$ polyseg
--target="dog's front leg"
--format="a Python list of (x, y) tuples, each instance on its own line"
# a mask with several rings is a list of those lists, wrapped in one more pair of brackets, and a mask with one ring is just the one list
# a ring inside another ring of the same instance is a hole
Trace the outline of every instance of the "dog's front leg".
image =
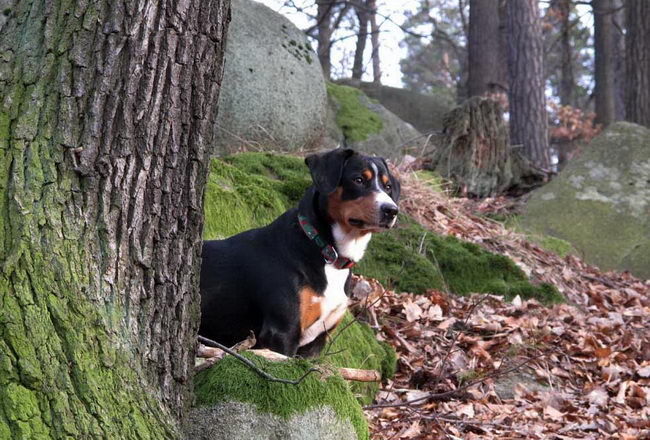
[(259, 345), (264, 348), (292, 357), (297, 354), (300, 331), (299, 322), (294, 322), (284, 319), (273, 319), (265, 318), (259, 337)]

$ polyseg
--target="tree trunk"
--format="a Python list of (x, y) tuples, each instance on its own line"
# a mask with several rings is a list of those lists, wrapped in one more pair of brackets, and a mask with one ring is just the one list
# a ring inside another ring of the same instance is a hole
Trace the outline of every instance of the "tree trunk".
[(495, 60), (499, 60), (500, 52), (500, 37), (499, 2), (492, 0), (470, 0), (468, 52), (468, 97), (485, 95), (485, 94), (499, 91), (503, 89), (504, 80), (501, 76), (501, 66)]
[(623, 0), (612, 0), (612, 6), (616, 11), (613, 17), (613, 22), (614, 26), (613, 33), (613, 39), (614, 87), (615, 111), (615, 120), (620, 121), (625, 119), (625, 44), (624, 40), (625, 16), (625, 11), (623, 7)]
[(594, 39), (595, 61), (595, 109), (596, 117), (595, 122), (606, 126), (616, 120), (614, 70), (614, 31), (615, 33), (611, 0), (591, 0), (594, 18)]
[(518, 0), (508, 2), (509, 58), (509, 73), (510, 81), (509, 94), (510, 116), (510, 128), (511, 140), (514, 145), (521, 145), (525, 154), (535, 166), (548, 168), (549, 164), (547, 128), (547, 117), (545, 105), (542, 34), (537, 0)]
[(230, 0), (144, 2), (137, 0), (131, 3), (94, 1), (69, 3), (36, 1), (16, 3), (0, 33), (0, 103), (0, 293), (0, 439), (63, 438), (166, 439), (178, 436), (176, 420), (189, 402), (199, 310), (198, 281), (201, 245), (203, 196), (220, 83)]
[(363, 65), (365, 48), (368, 37), (368, 29), (370, 12), (366, 0), (359, 0), (355, 5), (356, 14), (359, 22), (359, 26), (352, 73), (352, 78), (360, 80), (363, 74)]
[(626, 117), (628, 121), (650, 127), (650, 2), (646, 0), (626, 0), (626, 37), (625, 41), (626, 51)]
[(573, 97), (575, 86), (575, 80), (573, 70), (573, 48), (571, 42), (571, 25), (570, 21), (571, 5), (570, 0), (558, 0), (553, 5), (559, 12), (561, 21), (560, 23), (561, 35), (560, 39), (561, 57), (560, 83), (558, 92), (561, 105), (565, 105), (574, 106), (575, 104)]
[(317, 0), (317, 25), (318, 33), (317, 37), (318, 43), (318, 56), (325, 78), (329, 79), (331, 75), (331, 62), (330, 55), (332, 30), (331, 25), (334, 2), (333, 0)]
[(491, 197), (506, 193), (521, 194), (537, 187), (548, 181), (549, 175), (533, 166), (515, 150), (511, 149), (507, 126), (503, 118), (503, 110), (497, 101), (482, 97), (472, 97), (443, 117), (443, 132), (427, 166), (451, 181), (456, 192), (469, 197)]
[(373, 76), (373, 82), (376, 84), (380, 84), (382, 75), (380, 61), (380, 55), (379, 51), (380, 47), (379, 40), (379, 27), (377, 23), (377, 9), (376, 0), (368, 0), (368, 7), (370, 10), (370, 20), (371, 36), (372, 54)]

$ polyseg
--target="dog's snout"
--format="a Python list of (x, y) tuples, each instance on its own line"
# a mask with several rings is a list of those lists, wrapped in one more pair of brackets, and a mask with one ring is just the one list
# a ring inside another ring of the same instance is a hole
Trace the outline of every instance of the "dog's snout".
[(385, 217), (383, 218), (388, 218), (392, 219), (393, 218), (398, 214), (399, 210), (397, 206), (390, 204), (383, 204), (380, 208), (383, 216)]

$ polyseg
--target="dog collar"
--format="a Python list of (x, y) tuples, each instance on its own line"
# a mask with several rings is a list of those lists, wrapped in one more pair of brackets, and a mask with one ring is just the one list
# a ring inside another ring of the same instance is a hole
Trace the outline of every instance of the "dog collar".
[(319, 234), (317, 230), (308, 220), (305, 216), (298, 214), (299, 223), (303, 231), (309, 239), (311, 239), (320, 249), (326, 263), (331, 264), (338, 269), (348, 269), (352, 267), (356, 264), (354, 260), (339, 256), (334, 247), (326, 242)]

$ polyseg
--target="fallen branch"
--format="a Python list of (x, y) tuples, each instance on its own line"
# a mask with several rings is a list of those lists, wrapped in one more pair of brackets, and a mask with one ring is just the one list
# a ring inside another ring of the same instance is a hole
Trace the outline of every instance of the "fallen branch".
[[(205, 362), (195, 368), (200, 371), (213, 365), (225, 356), (225, 354), (229, 354), (242, 362), (262, 377), (270, 381), (297, 385), (303, 380), (312, 372), (316, 371), (321, 372), (318, 368), (312, 368), (296, 380), (292, 380), (275, 377), (257, 367), (253, 362), (237, 353), (238, 348), (246, 350), (258, 356), (270, 361), (275, 362), (285, 361), (291, 358), (282, 354), (266, 349), (248, 349), (251, 344), (250, 338), (232, 348), (228, 348), (217, 342), (201, 336), (198, 336), (200, 343), (206, 345), (199, 345), (198, 355), (207, 358)], [(345, 379), (350, 381), (367, 382), (381, 382), (381, 377), (380, 373), (374, 370), (368, 370), (340, 367), (335, 370)], [(253, 337), (252, 344), (254, 345), (255, 341)]]

